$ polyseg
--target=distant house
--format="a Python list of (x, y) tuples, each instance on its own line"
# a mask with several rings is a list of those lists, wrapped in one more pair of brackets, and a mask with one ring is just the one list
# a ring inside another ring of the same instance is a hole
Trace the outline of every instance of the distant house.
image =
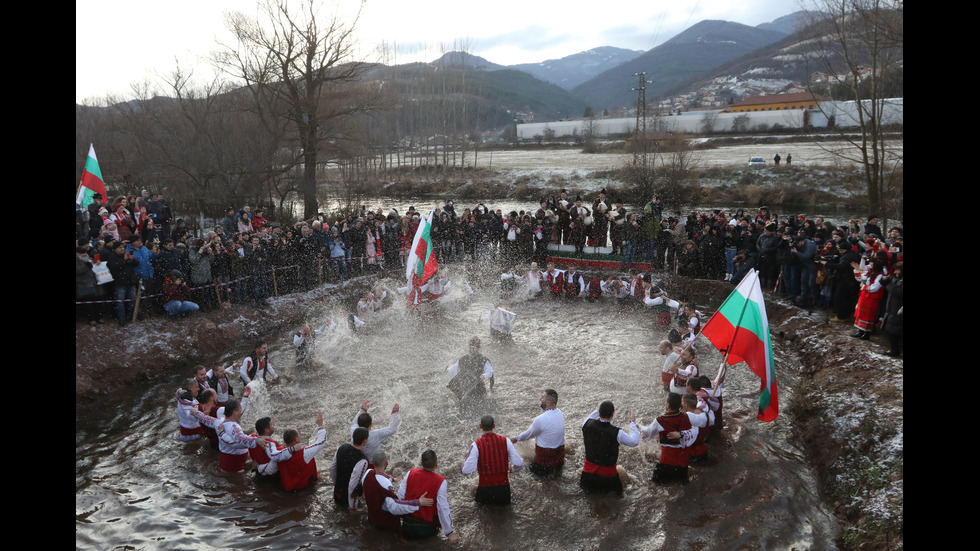
[(728, 107), (724, 112), (733, 113), (739, 113), (765, 111), (817, 109), (820, 102), (832, 99), (822, 95), (809, 92), (794, 93), (752, 96)]

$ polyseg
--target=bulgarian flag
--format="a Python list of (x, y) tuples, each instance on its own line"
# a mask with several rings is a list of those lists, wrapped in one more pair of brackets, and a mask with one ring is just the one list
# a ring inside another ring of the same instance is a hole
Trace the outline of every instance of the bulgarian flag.
[(705, 325), (701, 333), (725, 355), (728, 365), (734, 365), (742, 361), (746, 362), (755, 374), (761, 378), (761, 395), (757, 418), (763, 421), (773, 421), (778, 415), (778, 397), (768, 320), (757, 270), (751, 270)]
[(81, 208), (85, 208), (94, 201), (93, 197), (96, 192), (102, 195), (102, 203), (107, 203), (106, 190), (94, 149), (94, 145), (90, 144), (90, 148), (81, 179), (81, 184), (76, 198), (76, 202)]
[(436, 271), (438, 266), (430, 234), (432, 223), (433, 210), (429, 212), (428, 219), (423, 219), (417, 229), (406, 265), (406, 278), (409, 285), (415, 284), (421, 287)]

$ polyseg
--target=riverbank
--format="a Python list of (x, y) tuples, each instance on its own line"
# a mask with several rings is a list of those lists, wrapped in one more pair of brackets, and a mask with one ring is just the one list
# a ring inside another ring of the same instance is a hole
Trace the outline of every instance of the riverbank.
[[(449, 196), (458, 201), (477, 201), (492, 197), (526, 201), (536, 205), (543, 195), (555, 194), (560, 189), (566, 189), (572, 197), (580, 195), (591, 200), (600, 188), (606, 188), (610, 197), (622, 198), (629, 203), (632, 186), (625, 165), (628, 159), (617, 158), (609, 167), (571, 168), (561, 172), (549, 167), (538, 169), (475, 168), (411, 167), (389, 170), (376, 181), (363, 183), (360, 192), (370, 196), (381, 195)], [(784, 166), (779, 167), (711, 166), (692, 166), (682, 185), (662, 185), (661, 195), (673, 202), (690, 206), (744, 204), (748, 207), (806, 205), (810, 208), (825, 206), (834, 207), (841, 203), (861, 204), (866, 200), (866, 189), (859, 170), (852, 166), (814, 165)]]
[[(822, 481), (824, 498), (842, 520), (844, 528), (839, 543), (842, 549), (900, 549), (903, 545), (903, 361), (883, 355), (884, 343), (876, 337), (867, 342), (851, 338), (852, 326), (828, 323), (826, 311), (804, 311), (774, 295), (766, 295), (772, 335), (797, 352), (799, 364), (778, 366), (780, 370), (796, 369), (800, 382), (792, 391), (793, 399), (782, 403), (782, 415), (792, 421), (809, 461)], [(350, 309), (363, 290), (372, 286), (376, 276), (367, 276), (336, 285), (326, 285), (310, 291), (272, 298), (267, 308), (237, 305), (175, 322), (156, 315), (122, 328), (111, 322), (95, 327), (76, 323), (76, 408), (85, 408), (112, 394), (140, 388), (145, 381), (186, 377), (192, 364), (210, 364), (236, 350), (244, 351), (255, 338), (286, 332), (306, 322), (310, 303), (326, 303)], [(672, 292), (711, 297), (708, 306), (715, 309), (731, 290), (730, 284), (674, 278), (665, 282)], [(393, 307), (400, 307), (400, 301), (394, 296)]]

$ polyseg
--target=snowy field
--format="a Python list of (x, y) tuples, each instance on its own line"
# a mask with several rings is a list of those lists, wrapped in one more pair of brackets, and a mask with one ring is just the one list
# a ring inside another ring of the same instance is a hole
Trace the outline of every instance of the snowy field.
[[(751, 156), (762, 156), (770, 167), (774, 166), (773, 157), (778, 153), (784, 160), (787, 154), (792, 154), (792, 165), (807, 166), (827, 165), (831, 166), (857, 164), (834, 155), (834, 151), (855, 152), (854, 147), (844, 142), (824, 142), (819, 143), (790, 143), (755, 145), (734, 145), (693, 152), (694, 163), (707, 168), (746, 166)], [(577, 149), (553, 150), (511, 150), (500, 151), (481, 151), (477, 160), (477, 167), (500, 170), (517, 169), (529, 169), (546, 170), (562, 173), (573, 171), (584, 173), (599, 170), (619, 168), (632, 159), (632, 154), (586, 154)], [(902, 142), (895, 142), (894, 150), (897, 154), (902, 154)], [(467, 163), (472, 164), (472, 158), (467, 155)]]

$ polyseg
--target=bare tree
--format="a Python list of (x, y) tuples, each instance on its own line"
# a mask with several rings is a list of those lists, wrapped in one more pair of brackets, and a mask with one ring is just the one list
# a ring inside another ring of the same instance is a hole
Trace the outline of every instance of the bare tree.
[[(863, 168), (867, 191), (869, 212), (880, 213), (886, 204), (886, 188), (892, 171), (900, 171), (903, 163), (901, 153), (893, 154), (887, 146), (888, 132), (885, 111), (889, 97), (897, 90), (893, 85), (896, 75), (901, 75), (904, 59), (903, 36), (903, 0), (811, 0), (815, 10), (802, 41), (810, 46), (806, 59), (826, 74), (835, 88), (844, 92), (845, 97), (855, 101), (853, 116), (859, 131), (855, 136), (842, 129), (840, 134), (851, 146), (838, 153), (841, 157), (859, 162)], [(829, 120), (835, 116), (840, 127), (840, 116), (821, 104)]]
[(749, 114), (743, 113), (738, 115), (732, 119), (732, 131), (736, 133), (743, 133), (747, 132), (749, 127), (750, 119)]
[(598, 130), (598, 122), (594, 116), (589, 116), (584, 120), (582, 125), (583, 153), (597, 153), (599, 149), (596, 138), (596, 134)]
[(711, 134), (715, 132), (718, 119), (718, 113), (714, 111), (705, 111), (702, 115), (700, 121), (701, 133), (706, 134)]
[(304, 217), (312, 218), (320, 208), (317, 195), (317, 166), (326, 160), (320, 155), (328, 150), (323, 145), (345, 139), (340, 133), (342, 119), (374, 107), (373, 93), (354, 94), (352, 89), (368, 65), (354, 58), (354, 31), (357, 17), (350, 23), (340, 20), (336, 15), (325, 17), (319, 0), (265, 0), (260, 8), (262, 18), (253, 18), (238, 12), (227, 15), (227, 25), (237, 39), (237, 44), (222, 45), (214, 57), (217, 64), (230, 74), (242, 79), (251, 93), (257, 111), (271, 128), (287, 123), (294, 129), (298, 155), (302, 157), (303, 171), (300, 188), (304, 203)]

